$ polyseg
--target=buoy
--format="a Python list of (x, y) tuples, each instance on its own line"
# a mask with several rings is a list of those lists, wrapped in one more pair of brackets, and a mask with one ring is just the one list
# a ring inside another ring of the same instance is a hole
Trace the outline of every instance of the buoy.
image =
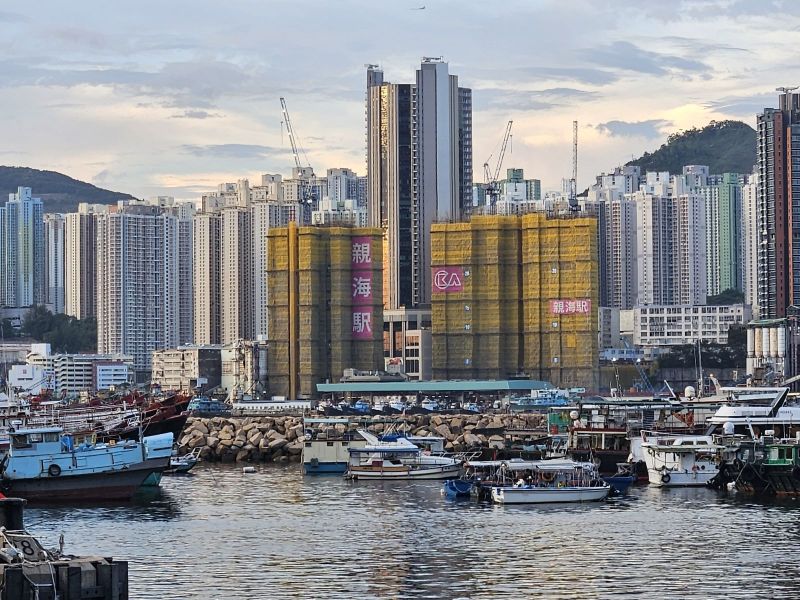
[(256, 472), (256, 468), (252, 466), (244, 466), (242, 470), (244, 474), (254, 473)]

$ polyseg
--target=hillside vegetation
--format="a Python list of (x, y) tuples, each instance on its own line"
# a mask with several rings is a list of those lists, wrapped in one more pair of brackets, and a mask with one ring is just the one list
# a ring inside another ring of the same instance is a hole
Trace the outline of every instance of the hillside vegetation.
[(10, 193), (16, 192), (18, 187), (31, 187), (34, 197), (42, 198), (45, 212), (75, 212), (80, 202), (103, 204), (114, 204), (119, 200), (132, 198), (131, 195), (99, 188), (91, 184), (77, 180), (57, 172), (41, 170), (25, 167), (0, 166), (0, 201), (4, 202)]
[(727, 172), (742, 173), (750, 173), (756, 160), (756, 131), (744, 122), (729, 120), (718, 122), (714, 121), (700, 129), (696, 128), (672, 134), (662, 146), (653, 152), (649, 152), (626, 164), (641, 166), (642, 172), (651, 171), (668, 171), (672, 173), (681, 173), (684, 165), (708, 165), (712, 174), (719, 174)]

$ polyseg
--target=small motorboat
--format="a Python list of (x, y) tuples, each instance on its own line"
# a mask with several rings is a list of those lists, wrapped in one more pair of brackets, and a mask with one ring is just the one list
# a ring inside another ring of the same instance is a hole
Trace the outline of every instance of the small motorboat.
[(636, 481), (637, 477), (634, 471), (634, 466), (629, 463), (618, 463), (617, 467), (618, 467), (617, 471), (614, 475), (606, 476), (602, 476), (602, 479), (611, 486), (616, 493), (622, 495), (626, 494), (631, 485)]
[(201, 449), (199, 446), (183, 456), (172, 455), (169, 466), (165, 471), (165, 473), (172, 473), (181, 474), (188, 473), (198, 462)]
[(470, 498), (474, 485), (474, 481), (461, 479), (452, 479), (450, 480), (446, 480), (443, 485), (443, 494), (449, 498)]
[(512, 504), (569, 503), (599, 501), (607, 498), (611, 491), (611, 485), (597, 478), (595, 466), (582, 463), (560, 463), (556, 461), (542, 461), (531, 466), (532, 477), (526, 480), (523, 476), (513, 485), (499, 485), (491, 488), (491, 497), (494, 502), (500, 504)]

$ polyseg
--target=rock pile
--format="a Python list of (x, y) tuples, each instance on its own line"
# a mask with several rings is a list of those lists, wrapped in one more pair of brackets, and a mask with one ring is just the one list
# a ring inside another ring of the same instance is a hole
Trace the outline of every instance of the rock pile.
[[(182, 455), (200, 446), (200, 456), (202, 460), (231, 462), (254, 461), (299, 462), (305, 439), (305, 432), (302, 417), (296, 416), (224, 418), (191, 418), (179, 440), (179, 451)], [(379, 435), (390, 428), (400, 429), (419, 436), (439, 436), (446, 439), (446, 450), (456, 452), (502, 445), (504, 439), (499, 430), (512, 429), (539, 429), (544, 427), (546, 416), (537, 414), (503, 415), (448, 415), (427, 414), (406, 416), (391, 424), (384, 423), (385, 417), (374, 417), (372, 423), (367, 426), (368, 431)], [(344, 424), (323, 424), (309, 426), (316, 433), (330, 436), (334, 433), (343, 433), (349, 427)], [(357, 429), (357, 425), (351, 424), (349, 429)]]

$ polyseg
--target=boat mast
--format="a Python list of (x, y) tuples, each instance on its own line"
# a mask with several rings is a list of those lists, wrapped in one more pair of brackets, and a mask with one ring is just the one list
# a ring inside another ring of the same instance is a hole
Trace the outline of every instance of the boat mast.
[(702, 364), (701, 343), (701, 338), (698, 334), (697, 345), (697, 355), (698, 377), (698, 384), (697, 397), (699, 398), (703, 396), (703, 382), (704, 380)]

